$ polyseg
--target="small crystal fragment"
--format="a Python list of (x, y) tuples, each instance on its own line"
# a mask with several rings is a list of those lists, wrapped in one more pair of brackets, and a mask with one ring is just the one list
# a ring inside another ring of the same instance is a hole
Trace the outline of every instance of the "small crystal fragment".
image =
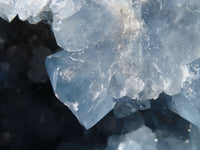
[(114, 109), (114, 113), (117, 118), (122, 118), (130, 115), (134, 113), (139, 110), (142, 110), (150, 108), (150, 101), (148, 100), (144, 100), (142, 101), (138, 100), (134, 100), (128, 97), (124, 97), (122, 98), (118, 100), (117, 101), (116, 99), (117, 103)]
[(142, 127), (135, 131), (130, 132), (124, 135), (118, 136), (111, 136), (108, 141), (107, 145), (106, 150), (146, 150), (148, 149), (153, 150), (157, 150), (156, 146), (157, 146), (156, 142), (155, 141), (156, 137), (154, 133), (148, 127), (144, 126), (142, 126)]

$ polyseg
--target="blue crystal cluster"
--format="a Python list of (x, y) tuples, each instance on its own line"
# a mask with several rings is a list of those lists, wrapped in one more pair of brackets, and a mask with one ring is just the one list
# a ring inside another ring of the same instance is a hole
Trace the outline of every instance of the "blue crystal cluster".
[[(150, 108), (150, 99), (156, 100), (162, 92), (170, 96), (166, 101), (166, 106), (173, 111), (193, 124), (190, 129), (190, 134), (191, 146), (186, 142), (180, 141), (172, 137), (157, 141), (155, 133), (144, 125), (136, 131), (119, 136), (114, 136), (109, 139), (107, 149), (130, 150), (134, 147), (137, 150), (157, 149), (160, 144), (162, 148), (179, 149), (172, 145), (175, 143), (185, 149), (200, 150), (199, 141), (200, 116), (200, 0), (93, 0), (47, 0), (40, 4), (32, 6), (32, 3), (25, 0), (15, 3), (11, 0), (7, 2), (0, 0), (0, 16), (5, 19), (12, 20), (13, 16), (18, 15), (23, 20), (27, 20), (32, 23), (36, 23), (41, 20), (53, 20), (50, 24), (58, 45), (62, 48), (60, 51), (46, 58), (46, 66), (56, 97), (64, 103), (74, 114), (82, 125), (87, 129), (92, 127), (110, 111), (114, 108), (115, 117), (122, 118), (139, 110)], [(14, 8), (14, 12), (10, 13), (10, 9), (6, 12), (1, 6)], [(146, 135), (142, 139), (138, 138)], [(21, 11), (26, 9), (30, 11)]]
[[(69, 107), (79, 120), (86, 128), (90, 128), (95, 124), (117, 104), (115, 110), (117, 116), (121, 117), (134, 112), (140, 109), (146, 109), (150, 107), (148, 100), (158, 98), (162, 92), (174, 97), (167, 103), (172, 110), (196, 125), (200, 126), (199, 97), (198, 91), (199, 87), (198, 81), (199, 75), (199, 69), (200, 47), (199, 42), (200, 36), (199, 32), (200, 26), (200, 17), (198, 9), (200, 2), (196, 1), (163, 1), (151, 0), (147, 1), (135, 0), (134, 1), (128, 0), (123, 1), (118, 0), (112, 1), (79, 1), (73, 15), (62, 17), (59, 15), (54, 15), (53, 29), (57, 42), (64, 50), (47, 58), (46, 63), (47, 68), (56, 96)], [(53, 9), (54, 14), (58, 9)], [(78, 2), (74, 0), (74, 5)]]

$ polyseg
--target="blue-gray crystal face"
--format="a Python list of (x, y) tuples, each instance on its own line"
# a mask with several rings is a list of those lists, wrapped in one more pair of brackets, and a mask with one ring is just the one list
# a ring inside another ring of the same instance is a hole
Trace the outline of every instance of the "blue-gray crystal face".
[[(110, 13), (103, 6), (93, 2), (91, 2), (83, 5), (78, 12), (71, 16), (66, 18), (62, 19), (62, 22), (56, 21), (58, 22), (53, 22), (53, 27), (55, 36), (59, 45), (63, 48), (68, 51), (79, 51), (84, 50), (90, 47), (95, 47), (98, 43), (102, 41), (106, 35), (110, 33), (117, 22), (116, 21), (115, 17)], [(58, 18), (54, 18), (55, 20)]]
[[(106, 58), (107, 57), (94, 57), (98, 55), (92, 54), (97, 52), (101, 53), (101, 51), (94, 51), (93, 49), (89, 50), (88, 48), (88, 53), (70, 53), (65, 51), (61, 51), (53, 55), (49, 56), (46, 60), (46, 65), (51, 81), (55, 94), (66, 106), (68, 106), (78, 119), (81, 124), (87, 129), (91, 127), (95, 124), (113, 108), (115, 103), (112, 98), (112, 94), (106, 93), (109, 85), (109, 75), (107, 72), (107, 66), (102, 65)], [(113, 57), (108, 54), (108, 57)]]
[(200, 139), (200, 128), (199, 128), (194, 125), (191, 126), (190, 135), (190, 149), (188, 150), (199, 150), (200, 148), (200, 141), (199, 143)]
[(172, 110), (177, 113), (184, 118), (188, 120), (192, 123), (199, 127), (200, 127), (200, 59), (197, 60), (187, 65), (188, 71), (188, 76), (182, 88), (180, 93), (176, 95), (175, 94), (170, 102), (169, 100), (169, 105)]
[(156, 146), (156, 142), (155, 141), (156, 137), (155, 133), (152, 132), (151, 129), (143, 125), (143, 126), (138, 129), (138, 130), (130, 132), (126, 134), (122, 134), (121, 136), (111, 136), (108, 141), (107, 145), (106, 150), (146, 150), (148, 149), (153, 150), (157, 150)]

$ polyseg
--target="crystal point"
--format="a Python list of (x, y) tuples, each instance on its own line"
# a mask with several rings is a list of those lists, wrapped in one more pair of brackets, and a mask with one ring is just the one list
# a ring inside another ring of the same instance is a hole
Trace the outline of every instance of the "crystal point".
[(78, 119), (82, 125), (86, 128), (90, 128), (94, 125), (104, 116), (111, 110), (113, 109), (115, 103), (112, 98), (112, 97), (106, 90), (108, 87), (108, 78), (107, 74), (102, 71), (94, 62), (89, 62), (84, 60), (84, 58), (80, 59), (75, 55), (81, 55), (80, 53), (78, 54), (71, 53), (64, 51), (62, 51), (50, 56), (46, 60), (46, 65), (51, 81), (55, 94), (66, 106), (68, 106)]

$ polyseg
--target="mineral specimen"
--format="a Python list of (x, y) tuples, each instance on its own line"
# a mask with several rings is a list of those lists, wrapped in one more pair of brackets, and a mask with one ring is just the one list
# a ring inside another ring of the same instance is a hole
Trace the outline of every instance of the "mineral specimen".
[[(74, 14), (69, 14), (64, 17), (60, 17), (55, 16), (53, 24), (53, 30), (57, 40), (58, 44), (68, 52), (62, 52), (49, 57), (47, 60), (47, 67), (55, 92), (59, 99), (65, 102), (69, 100), (78, 107), (80, 102), (84, 102), (83, 108), (89, 107), (86, 112), (94, 108), (98, 105), (99, 111), (105, 114), (110, 111), (118, 99), (125, 97), (132, 99), (136, 99), (140, 105), (144, 105), (145, 100), (158, 98), (159, 94), (163, 92), (169, 95), (175, 95), (181, 92), (181, 89), (187, 87), (185, 84), (189, 77), (187, 65), (194, 61), (200, 57), (199, 42), (200, 35), (198, 31), (200, 28), (200, 17), (197, 6), (200, 2), (174, 1), (158, 1), (154, 0), (148, 1), (143, 1), (137, 0), (133, 1), (127, 0), (123, 1), (117, 0), (112, 1), (94, 1), (90, 2), (86, 1), (79, 1), (77, 8), (74, 8)], [(84, 90), (86, 96), (72, 99), (69, 92), (61, 90), (69, 87), (69, 91)], [(71, 80), (72, 76), (75, 80), (81, 78), (90, 82), (86, 85), (84, 81), (77, 84), (76, 88), (73, 88), (74, 84)], [(61, 66), (67, 65), (64, 69), (59, 70), (60, 66), (56, 67), (49, 67), (52, 63), (56, 66), (60, 58), (64, 60)], [(86, 64), (93, 64), (97, 70), (89, 69), (92, 67), (88, 67), (84, 71), (80, 65)], [(94, 113), (86, 114), (87, 122), (94, 122), (90, 124), (95, 124), (96, 120), (90, 120), (91, 115), (98, 116)], [(111, 107), (100, 109), (101, 101)], [(77, 116), (80, 122), (85, 121), (74, 112), (72, 104), (71, 109)], [(61, 83), (59, 79), (62, 77), (65, 73), (65, 78)], [(189, 111), (193, 107), (187, 106)], [(86, 88), (91, 86), (94, 90)], [(71, 61), (66, 57), (72, 57)], [(96, 78), (92, 77), (94, 72)], [(123, 111), (127, 111), (126, 106)], [(56, 58), (56, 61), (50, 58)], [(106, 99), (109, 94), (109, 100)], [(79, 74), (76, 70), (80, 70)], [(132, 108), (136, 107), (136, 103)], [(85, 114), (83, 110), (81, 114)], [(190, 121), (194, 122), (190, 117)], [(77, 63), (73, 64), (74, 60)], [(90, 75), (85, 75), (85, 72)]]
[(145, 109), (150, 107), (148, 99), (157, 99), (162, 92), (171, 96), (173, 100), (169, 100), (168, 104), (171, 109), (194, 124), (200, 127), (200, 115), (199, 72), (200, 46), (199, 42), (200, 36), (200, 4), (199, 0), (167, 0), (89, 0), (45, 0), (36, 2), (31, 0), (12, 0), (6, 1), (0, 0), (0, 16), (10, 22), (17, 14), (21, 20), (27, 20), (32, 23), (36, 23), (43, 19), (48, 19), (51, 25), (58, 44), (63, 49), (59, 52), (46, 58), (46, 66), (56, 96), (71, 109), (81, 123), (88, 129), (94, 125), (116, 105), (115, 113), (119, 118), (130, 114), (139, 109)]

